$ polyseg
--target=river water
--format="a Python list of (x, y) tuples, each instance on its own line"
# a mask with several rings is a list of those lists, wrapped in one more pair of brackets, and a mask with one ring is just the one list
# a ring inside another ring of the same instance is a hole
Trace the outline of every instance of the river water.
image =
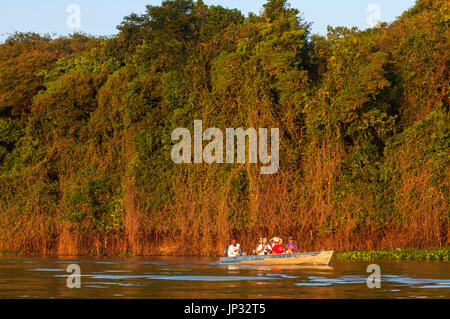
[[(252, 266), (220, 265), (217, 258), (179, 258), (173, 257), (137, 258), (52, 257), (18, 257), (2, 256), (0, 260), (0, 298), (189, 298), (223, 298), (228, 299), (245, 298), (450, 298), (450, 262), (387, 261), (371, 262), (333, 260), (331, 266)], [(369, 289), (367, 285), (367, 266), (372, 263), (379, 264), (381, 273), (381, 287)], [(67, 267), (72, 264), (78, 265), (80, 270), (80, 288), (67, 288), (67, 282), (76, 283), (74, 279), (68, 277)]]

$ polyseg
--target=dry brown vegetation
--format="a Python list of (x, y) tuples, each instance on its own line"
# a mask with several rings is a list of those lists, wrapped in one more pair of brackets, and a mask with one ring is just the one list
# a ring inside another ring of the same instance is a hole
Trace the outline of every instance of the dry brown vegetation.
[[(240, 12), (186, 0), (175, 0), (148, 7), (145, 15), (127, 17), (119, 27), (121, 33), (110, 39), (99, 39), (82, 35), (56, 39), (32, 34), (15, 34), (0, 47), (0, 252), (79, 255), (221, 255), (230, 238), (236, 236), (246, 252), (252, 252), (259, 236), (294, 236), (303, 251), (329, 249), (344, 251), (365, 249), (447, 247), (450, 241), (449, 182), (449, 8), (445, 1), (422, 0), (391, 24), (364, 31), (342, 28), (330, 29), (327, 36), (310, 36), (308, 25), (282, 0), (268, 0), (261, 15), (244, 18)], [(170, 134), (177, 126), (192, 129), (194, 119), (201, 119), (205, 127), (280, 127), (280, 169), (275, 175), (261, 175), (256, 164), (207, 164), (175, 165), (170, 158)]]

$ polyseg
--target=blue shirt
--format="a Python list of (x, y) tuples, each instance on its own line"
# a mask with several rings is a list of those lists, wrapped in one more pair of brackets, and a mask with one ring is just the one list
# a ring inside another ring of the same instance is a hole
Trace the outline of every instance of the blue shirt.
[(294, 244), (287, 243), (286, 245), (286, 249), (287, 251), (290, 247), (293, 252), (297, 252), (298, 248), (297, 244), (293, 243)]

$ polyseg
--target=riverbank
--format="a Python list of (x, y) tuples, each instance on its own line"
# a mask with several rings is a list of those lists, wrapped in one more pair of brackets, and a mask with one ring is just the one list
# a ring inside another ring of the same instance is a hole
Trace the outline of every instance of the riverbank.
[[(422, 0), (389, 25), (364, 31), (332, 29), (326, 37), (313, 37), (308, 26), (284, 0), (268, 1), (257, 15), (248, 18), (238, 10), (206, 6), (201, 2), (181, 0), (151, 7), (144, 15), (125, 17), (116, 36), (108, 38), (76, 34), (57, 38), (31, 33), (13, 33), (0, 47), (0, 250), (26, 254), (65, 256), (191, 256), (220, 256), (235, 236), (244, 252), (253, 252), (261, 236), (292, 236), (304, 251), (352, 251), (394, 247), (450, 247), (449, 204), (450, 157), (448, 69), (447, 0)], [(268, 146), (261, 154), (252, 141), (261, 142), (258, 129), (278, 127), (277, 149)], [(277, 174), (262, 174), (259, 166), (246, 157), (270, 163), (274, 151), (280, 154)], [(227, 128), (243, 129), (245, 134), (234, 134), (229, 155), (224, 145)], [(194, 145), (175, 140), (177, 127), (195, 140)], [(176, 164), (171, 157), (182, 154), (183, 164)], [(212, 138), (205, 144), (200, 133)], [(166, 14), (174, 20), (160, 19)], [(168, 24), (174, 36), (168, 36)]]
[(435, 248), (421, 249), (417, 248), (413, 249), (406, 249), (400, 248), (375, 250), (363, 251), (341, 252), (335, 253), (335, 258), (343, 260), (377, 260), (381, 259), (398, 260), (426, 260), (445, 261), (449, 261), (450, 247), (445, 247), (441, 248)]
[[(450, 261), (450, 247), (444, 247), (442, 248), (429, 248), (425, 249), (421, 248), (406, 249), (400, 248), (361, 251), (341, 252), (335, 252), (334, 257), (340, 260), (377, 260), (381, 259), (394, 260), (419, 260), (442, 261)], [(161, 255), (148, 255), (126, 254), (117, 255), (117, 256), (124, 257), (168, 257), (170, 256), (177, 257), (181, 256), (169, 255), (165, 254)], [(39, 254), (30, 254), (7, 252), (0, 252), (0, 256), (42, 256)], [(87, 257), (100, 256), (108, 256), (106, 255), (91, 255), (78, 255)], [(221, 256), (210, 255), (204, 256), (198, 256), (201, 257), (219, 257)]]

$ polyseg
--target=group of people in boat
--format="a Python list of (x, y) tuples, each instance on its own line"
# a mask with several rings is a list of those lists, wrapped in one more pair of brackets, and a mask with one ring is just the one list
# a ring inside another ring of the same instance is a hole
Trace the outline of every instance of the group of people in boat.
[[(273, 237), (270, 241), (266, 238), (260, 238), (259, 243), (257, 247), (253, 254), (259, 255), (280, 254), (293, 254), (298, 252), (298, 245), (294, 241), (293, 237), (289, 235), (286, 245), (283, 244), (283, 239), (279, 237)], [(230, 257), (242, 256), (241, 248), (239, 243), (237, 243), (237, 239), (233, 238), (229, 247), (224, 251), (224, 255)]]

